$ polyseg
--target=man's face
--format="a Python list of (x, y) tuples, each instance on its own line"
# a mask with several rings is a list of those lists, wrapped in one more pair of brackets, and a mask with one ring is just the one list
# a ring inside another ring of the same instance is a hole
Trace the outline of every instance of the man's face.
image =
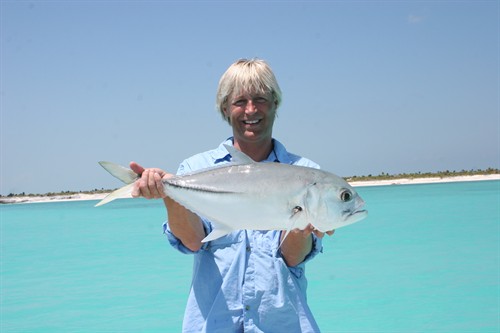
[(272, 137), (272, 130), (276, 114), (277, 104), (271, 92), (267, 93), (243, 93), (231, 95), (226, 104), (224, 111), (233, 129), (233, 134), (236, 141), (259, 141), (264, 139), (268, 139)]

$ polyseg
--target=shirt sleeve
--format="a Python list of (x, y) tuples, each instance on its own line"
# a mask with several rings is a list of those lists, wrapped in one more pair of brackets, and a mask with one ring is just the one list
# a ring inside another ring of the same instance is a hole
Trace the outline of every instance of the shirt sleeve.
[[(173, 247), (182, 253), (187, 254), (192, 254), (196, 253), (201, 250), (203, 250), (207, 247), (208, 243), (204, 243), (201, 248), (197, 251), (193, 251), (186, 247), (171, 231), (169, 226), (168, 221), (165, 221), (163, 225), (163, 232), (167, 237), (168, 240), (172, 247)], [(206, 234), (210, 233), (212, 229), (211, 224), (206, 220), (202, 218), (201, 219)]]
[(322, 253), (323, 249), (322, 243), (322, 239), (318, 237), (313, 233), (312, 234), (312, 240), (313, 242), (311, 251), (305, 258), (303, 262), (304, 263), (314, 258), (317, 254)]

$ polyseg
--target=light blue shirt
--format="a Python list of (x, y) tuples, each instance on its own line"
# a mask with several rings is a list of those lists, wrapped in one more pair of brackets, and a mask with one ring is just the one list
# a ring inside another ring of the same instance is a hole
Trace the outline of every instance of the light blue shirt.
[[(285, 332), (289, 333), (302, 332), (320, 332), (307, 303), (306, 296), (307, 282), (304, 271), (306, 262), (322, 251), (321, 240), (313, 235), (313, 249), (302, 263), (294, 267), (287, 267), (279, 249), (281, 231), (264, 231), (240, 230), (204, 244), (199, 251), (193, 252), (184, 246), (179, 239), (174, 236), (166, 222), (163, 227), (171, 245), (183, 253), (194, 253), (193, 278), (183, 322), (183, 332)], [(222, 144), (233, 144), (230, 137), (216, 149), (198, 154), (182, 162), (177, 173), (182, 174), (229, 163), (232, 157), (225, 148)], [(305, 158), (287, 152), (282, 144), (274, 139), (274, 148), (266, 161), (284, 163), (319, 168), (317, 164)], [(207, 235), (213, 229), (210, 221), (202, 219)]]

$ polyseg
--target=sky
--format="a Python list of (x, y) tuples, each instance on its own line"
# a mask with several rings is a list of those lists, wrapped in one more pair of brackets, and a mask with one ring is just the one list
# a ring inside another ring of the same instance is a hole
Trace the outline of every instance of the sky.
[(236, 59), (257, 57), (267, 61), (273, 69), (283, 92), (283, 99), (273, 133), (290, 151), (314, 160), (324, 169), (342, 176), (451, 170), (500, 168), (500, 22), (500, 5), (498, 1), (110, 1), (2, 1), (0, 7), (1, 186), (0, 193), (38, 193), (116, 188), (122, 185), (98, 165), (97, 161), (106, 160), (125, 165), (133, 160), (147, 167), (158, 167), (174, 173), (182, 160), (196, 153), (214, 148), (231, 135), (231, 129), (215, 111), (215, 94), (220, 76)]

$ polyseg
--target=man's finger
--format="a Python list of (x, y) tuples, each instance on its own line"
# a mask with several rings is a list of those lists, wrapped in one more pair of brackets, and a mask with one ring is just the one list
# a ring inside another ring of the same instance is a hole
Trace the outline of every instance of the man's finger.
[(154, 175), (155, 182), (157, 191), (159, 195), (160, 198), (162, 198), (165, 196), (163, 184), (162, 179), (160, 175), (160, 174), (155, 172)]
[(151, 198), (151, 194), (150, 190), (148, 186), (149, 182), (149, 172), (150, 171), (146, 170), (142, 173), (142, 177), (138, 180), (139, 184), (140, 193), (143, 197), (147, 198)]
[(133, 161), (129, 163), (129, 165), (132, 170), (133, 171), (137, 174), (141, 176), (144, 171), (146, 169), (137, 163)]

